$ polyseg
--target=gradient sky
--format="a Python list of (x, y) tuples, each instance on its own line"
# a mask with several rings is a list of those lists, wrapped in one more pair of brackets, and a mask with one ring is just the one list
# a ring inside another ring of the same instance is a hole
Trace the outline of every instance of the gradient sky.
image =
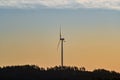
[(120, 1), (116, 0), (113, 1), (109, 0), (97, 0), (99, 1), (89, 0), (84, 1), (82, 0), (65, 0), (67, 1), (61, 0), (35, 0), (37, 1), (21, 0), (22, 1), (16, 0), (11, 1), (5, 0), (1, 0), (0, 3), (0, 66), (13, 65), (34, 64), (38, 65), (42, 67), (48, 67), (53, 66), (60, 65), (60, 50), (57, 51), (57, 46), (59, 39), (59, 32), (60, 24), (62, 27), (62, 31), (65, 38), (64, 49), (64, 64), (67, 66), (76, 66), (80, 67), (82, 66), (86, 67), (87, 70), (92, 70), (98, 68), (104, 68), (110, 70), (115, 70), (119, 72), (120, 72), (120, 62), (119, 64), (120, 58), (120, 4), (119, 6)]

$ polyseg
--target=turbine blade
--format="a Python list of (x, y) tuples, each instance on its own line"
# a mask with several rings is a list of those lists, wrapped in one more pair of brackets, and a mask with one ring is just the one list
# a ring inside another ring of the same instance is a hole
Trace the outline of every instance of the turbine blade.
[(60, 40), (61, 38), (61, 24), (60, 26)]
[(57, 46), (57, 51), (58, 51), (60, 43), (60, 41), (59, 39)]

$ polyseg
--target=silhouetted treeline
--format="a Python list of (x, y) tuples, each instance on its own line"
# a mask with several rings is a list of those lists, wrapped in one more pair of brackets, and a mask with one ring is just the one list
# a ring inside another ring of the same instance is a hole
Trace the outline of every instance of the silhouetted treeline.
[(0, 80), (120, 80), (120, 73), (118, 73), (114, 71), (110, 71), (103, 69), (97, 69), (93, 71), (86, 71), (84, 67), (79, 68), (77, 67), (68, 67), (66, 66), (62, 67), (58, 66), (45, 69), (46, 68), (41, 68), (35, 65), (26, 65), (22, 66), (8, 66), (0, 68)]

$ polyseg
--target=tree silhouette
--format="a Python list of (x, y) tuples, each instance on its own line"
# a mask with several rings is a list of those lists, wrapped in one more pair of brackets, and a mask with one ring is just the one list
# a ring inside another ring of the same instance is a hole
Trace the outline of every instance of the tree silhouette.
[(8, 66), (0, 68), (0, 80), (120, 80), (120, 73), (118, 73), (114, 71), (110, 71), (103, 69), (96, 69), (93, 71), (86, 71), (84, 67), (80, 67), (80, 68), (73, 66), (74, 67), (66, 66), (62, 66), (64, 67), (58, 66), (52, 67), (45, 69), (46, 68), (41, 68), (35, 65), (25, 65), (21, 66), (17, 65), (19, 66)]

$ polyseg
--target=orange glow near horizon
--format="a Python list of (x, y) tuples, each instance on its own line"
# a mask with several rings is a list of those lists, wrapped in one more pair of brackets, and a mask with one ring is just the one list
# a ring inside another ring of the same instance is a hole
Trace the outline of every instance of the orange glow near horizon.
[[(93, 70), (97, 68), (104, 68), (106, 69), (120, 71), (119, 66), (119, 52), (120, 54), (119, 47), (120, 47), (119, 44), (120, 44), (118, 40), (109, 39), (112, 37), (98, 36), (97, 37), (91, 33), (89, 35), (77, 37), (77, 36), (72, 37), (67, 40), (68, 39), (64, 38), (68, 41), (64, 43), (64, 65), (69, 66), (76, 66), (80, 67), (82, 66), (86, 67), (87, 70)], [(0, 63), (1, 66), (10, 65), (30, 64), (35, 64), (40, 66), (41, 67), (49, 67), (53, 66), (60, 65), (60, 51), (61, 50), (57, 51), (57, 40), (60, 40), (56, 38), (55, 39), (53, 35), (50, 41), (48, 41), (49, 37), (42, 40), (41, 38), (36, 38), (32, 39), (32, 37), (27, 39), (30, 41), (24, 40), (22, 41), (24, 42), (15, 42), (18, 40), (13, 40), (13, 39), (7, 43), (2, 43), (5, 45), (1, 46), (1, 53), (5, 53), (1, 55), (1, 60), (3, 60), (4, 61), (0, 61), (1, 65)], [(52, 35), (51, 33), (50, 36)], [(7, 42), (6, 40), (5, 42)]]

